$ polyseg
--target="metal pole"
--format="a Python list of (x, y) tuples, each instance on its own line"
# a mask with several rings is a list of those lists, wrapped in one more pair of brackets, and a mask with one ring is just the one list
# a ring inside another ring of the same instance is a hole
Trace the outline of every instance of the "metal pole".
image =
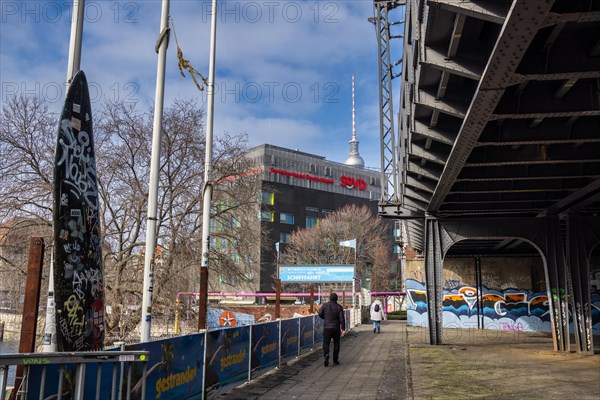
[(280, 279), (276, 279), (276, 287), (275, 306), (275, 317), (276, 319), (280, 319), (280, 306), (281, 286), (281, 281)]
[(79, 363), (76, 368), (76, 378), (74, 390), (74, 399), (83, 399), (85, 383), (86, 363)]
[(56, 327), (56, 312), (54, 294), (54, 252), (52, 249), (51, 254), (49, 277), (47, 306), (46, 311), (43, 351), (44, 352), (57, 352)]
[[(119, 378), (118, 395), (118, 400), (122, 400), (123, 396), (123, 383), (125, 372), (125, 362), (120, 362)], [(120, 346), (120, 350), (122, 353), (125, 349), (125, 343), (123, 342), (115, 342), (114, 344), (118, 346)]]
[[(214, 112), (214, 91), (215, 69), (216, 39), (217, 11), (217, 0), (212, 0), (211, 34), (210, 39), (210, 47), (209, 70), (207, 85), (207, 122), (205, 152), (205, 165), (204, 178), (203, 201), (202, 243), (201, 275), (200, 292), (201, 292), (198, 327), (206, 327), (206, 321), (208, 286), (208, 269), (210, 236), (210, 214), (212, 195), (212, 143)], [(204, 309), (201, 308), (204, 303)]]
[[(82, 39), (85, 4), (85, 0), (74, 0), (72, 14), (70, 41), (68, 56), (65, 97), (68, 92), (72, 78), (80, 69), (81, 59)], [(45, 323), (43, 352), (56, 352), (57, 350), (54, 290), (54, 260), (53, 255), (54, 251), (51, 252), (52, 256), (50, 264), (47, 306)]]
[(85, 0), (73, 0), (73, 6), (70, 41), (68, 59), (68, 64), (66, 81), (67, 83), (67, 92), (73, 77), (80, 69), (82, 42), (83, 23), (84, 19)]
[(356, 282), (357, 278), (356, 277), (357, 257), (357, 253), (356, 246), (357, 248), (357, 244), (355, 241), (354, 254), (354, 275), (352, 283), (353, 283), (352, 290), (352, 306), (353, 310), (352, 313), (355, 314), (356, 310), (356, 300), (355, 302), (356, 294)]
[(169, 33), (168, 21), (170, 0), (163, 0), (160, 31), (160, 42), (158, 46), (158, 57), (154, 115), (151, 161), (147, 216), (146, 239), (144, 270), (143, 296), (141, 322), (141, 342), (146, 342), (150, 340), (152, 299), (154, 271), (154, 256), (156, 244), (158, 187), (160, 162), (162, 118), (163, 112), (164, 90), (166, 55)]
[[(42, 237), (33, 237), (30, 238), (24, 300), (19, 347), (19, 353), (33, 353), (35, 350), (38, 312), (39, 308), (40, 295), (45, 244)], [(27, 366), (17, 365), (14, 386), (18, 390), (23, 385), (27, 386), (29, 376)], [(14, 399), (18, 396), (10, 396)]]
[(179, 293), (176, 298), (176, 302), (175, 307), (176, 307), (175, 312), (174, 333), (176, 336), (179, 332), (179, 310), (180, 302)]
[(199, 304), (199, 308), (198, 325), (197, 327), (199, 331), (207, 328), (207, 319), (208, 297), (207, 293), (208, 273), (208, 268), (200, 268), (200, 283)]
[(0, 394), (4, 395), (6, 391), (9, 369), (8, 365), (0, 365)]

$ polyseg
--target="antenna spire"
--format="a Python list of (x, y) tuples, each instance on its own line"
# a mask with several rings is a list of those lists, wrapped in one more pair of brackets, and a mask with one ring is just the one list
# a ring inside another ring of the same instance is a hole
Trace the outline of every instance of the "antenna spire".
[(353, 72), (352, 75), (352, 141), (356, 141), (356, 132), (355, 113), (355, 77)]
[(352, 77), (352, 136), (349, 142), (350, 146), (350, 153), (347, 159), (346, 158), (345, 164), (361, 168), (364, 168), (364, 161), (359, 154), (359, 143), (356, 136), (356, 129), (355, 106), (355, 78), (353, 72)]

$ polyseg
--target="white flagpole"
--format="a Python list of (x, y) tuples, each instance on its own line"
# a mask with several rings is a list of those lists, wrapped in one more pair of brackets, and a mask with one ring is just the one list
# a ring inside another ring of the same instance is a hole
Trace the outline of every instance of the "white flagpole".
[(150, 176), (148, 202), (147, 215), (146, 240), (144, 270), (143, 296), (141, 322), (141, 331), (140, 342), (146, 342), (150, 340), (151, 327), (152, 297), (154, 278), (154, 256), (156, 245), (157, 210), (161, 141), (161, 134), (163, 110), (166, 55), (170, 33), (168, 29), (169, 6), (170, 0), (162, 0), (162, 7), (160, 31), (158, 49), (158, 57), (154, 115), (153, 133)]
[[(81, 59), (82, 39), (85, 4), (85, 0), (74, 0), (72, 13), (70, 41), (68, 57), (65, 97), (70, 86), (72, 78), (80, 69)], [(54, 247), (53, 247), (50, 264), (48, 291), (44, 336), (43, 352), (57, 352), (55, 299), (54, 296)]]
[(67, 81), (67, 92), (73, 77), (80, 69), (82, 42), (82, 37), (84, 17), (85, 0), (74, 0), (73, 5), (70, 43), (68, 57), (68, 65), (66, 83)]
[(206, 128), (205, 161), (203, 199), (202, 245), (200, 294), (205, 298), (200, 300), (200, 306), (206, 309), (199, 311), (199, 328), (206, 327), (206, 319), (208, 302), (207, 298), (208, 294), (208, 273), (210, 237), (210, 217), (212, 194), (213, 189), (212, 182), (212, 145), (214, 118), (214, 94), (216, 43), (217, 7), (217, 0), (212, 0), (211, 33), (210, 38), (209, 71), (207, 82), (207, 123)]

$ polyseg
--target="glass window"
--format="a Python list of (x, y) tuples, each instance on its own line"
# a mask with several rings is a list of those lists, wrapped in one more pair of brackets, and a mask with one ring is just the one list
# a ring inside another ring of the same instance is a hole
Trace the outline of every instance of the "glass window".
[(232, 217), (231, 224), (231, 225), (233, 228), (237, 228), (241, 227), (241, 223), (240, 222), (236, 217)]
[(286, 224), (294, 224), (294, 215), (292, 214), (284, 213), (280, 213), (280, 222)]
[(260, 200), (261, 204), (274, 205), (274, 192), (261, 191), (260, 194)]
[(261, 211), (260, 214), (260, 218), (262, 221), (273, 222), (274, 222), (274, 212), (270, 211)]
[(291, 239), (291, 234), (287, 233), (280, 233), (280, 243), (290, 243)]
[(328, 214), (333, 213), (333, 210), (326, 209), (322, 209), (322, 211), (324, 214)]
[(318, 213), (319, 212), (319, 208), (311, 207), (306, 207), (306, 211), (309, 212), (314, 212)]
[(317, 226), (318, 221), (318, 217), (308, 216), (306, 218), (306, 228), (312, 228), (316, 226)]

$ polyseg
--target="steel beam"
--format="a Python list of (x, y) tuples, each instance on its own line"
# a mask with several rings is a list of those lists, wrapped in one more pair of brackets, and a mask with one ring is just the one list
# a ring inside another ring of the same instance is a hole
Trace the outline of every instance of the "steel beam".
[(375, 22), (377, 32), (378, 54), (379, 92), (380, 124), (381, 170), (381, 202), (398, 202), (398, 185), (397, 150), (395, 142), (394, 119), (392, 90), (393, 68), (391, 63), (390, 28), (389, 12), (401, 3), (393, 1), (374, 1), (376, 15)]
[(446, 157), (438, 152), (435, 152), (430, 149), (427, 149), (413, 142), (409, 150), (409, 155), (421, 158), (439, 165), (445, 165)]
[(429, 0), (428, 2), (430, 7), (436, 7), (453, 12), (475, 18), (499, 24), (503, 24), (508, 11), (501, 2), (491, 1), (479, 1), (476, 3), (470, 2), (466, 2), (462, 0)]
[(490, 146), (513, 146), (536, 145), (556, 145), (567, 144), (578, 145), (592, 143), (600, 143), (600, 137), (595, 137), (593, 138), (582, 138), (560, 139), (548, 139), (540, 138), (536, 140), (503, 141), (481, 141), (477, 143), (477, 147)]
[(481, 77), (482, 69), (474, 63), (454, 58), (448, 58), (448, 56), (430, 47), (425, 47), (425, 56), (421, 64), (455, 75), (478, 81)]
[(547, 244), (545, 248), (546, 252), (547, 271), (547, 280), (549, 287), (549, 294), (551, 317), (553, 328), (554, 351), (570, 351), (570, 346), (568, 316), (567, 289), (567, 282), (566, 261), (564, 251), (564, 247), (558, 217), (547, 218), (548, 226)]
[(570, 160), (566, 159), (562, 160), (535, 160), (527, 159), (511, 161), (511, 160), (502, 161), (484, 162), (478, 162), (466, 163), (463, 167), (496, 167), (516, 165), (544, 165), (575, 164), (598, 163), (600, 162), (600, 157), (595, 159), (580, 160), (574, 159)]
[(442, 322), (442, 316), (443, 288), (442, 283), (443, 261), (442, 243), (441, 242), (439, 220), (432, 218), (427, 218), (426, 223), (425, 262), (426, 288), (427, 296), (428, 316), (430, 340), (430, 345), (440, 345), (443, 343)]
[(407, 172), (413, 173), (427, 178), (436, 181), (440, 180), (440, 173), (431, 168), (427, 166), (421, 166), (416, 164), (412, 162), (409, 162)]
[(409, 197), (417, 201), (423, 202), (425, 204), (424, 205), (428, 203), (429, 199), (429, 197), (425, 194), (427, 193), (421, 193), (417, 191), (410, 187), (406, 186), (405, 188), (404, 195)]
[(510, 119), (533, 119), (554, 118), (577, 117), (593, 117), (600, 116), (600, 110), (578, 110), (576, 111), (545, 112), (533, 113), (498, 113), (490, 114), (489, 120)]
[(430, 127), (423, 123), (415, 119), (412, 131), (414, 137), (415, 134), (422, 136), (428, 139), (434, 140), (441, 143), (452, 146), (454, 143), (455, 136), (452, 132), (444, 130), (438, 127)]
[(424, 218), (424, 214), (422, 212), (418, 212), (414, 210), (409, 209), (399, 205), (399, 204), (384, 203), (378, 205), (378, 215), (384, 218), (405, 219), (420, 219)]
[[(492, 115), (495, 108), (504, 93), (504, 89), (507, 79), (514, 74), (529, 45), (534, 38), (540, 26), (544, 21), (552, 6), (555, 1), (534, 0), (518, 1), (513, 2), (501, 32), (487, 64), (477, 90), (466, 115), (435, 192), (428, 207), (428, 212), (435, 213), (440, 207), (443, 201), (466, 162), (480, 135)], [(464, 3), (465, 7), (473, 7), (474, 3)]]
[[(587, 231), (582, 217), (577, 215), (569, 215), (567, 221), (568, 243), (567, 252), (570, 269), (572, 286), (573, 317), (574, 331), (576, 342), (576, 351), (583, 353), (594, 354), (592, 328), (591, 305), (591, 290), (588, 257), (588, 252), (592, 249), (588, 249), (586, 245), (587, 239), (595, 236), (596, 241), (600, 242), (600, 232)], [(597, 225), (600, 225), (599, 220)]]
[(446, 99), (437, 98), (423, 90), (418, 90), (418, 96), (414, 103), (430, 109), (436, 111), (461, 119), (464, 118), (467, 110), (463, 105)]
[(435, 186), (433, 183), (425, 181), (426, 180), (421, 179), (417, 179), (412, 176), (408, 175), (407, 175), (405, 183), (406, 186), (408, 186), (431, 193), (433, 193)]
[(557, 24), (569, 22), (596, 22), (600, 21), (600, 12), (596, 11), (589, 12), (585, 12), (563, 13), (556, 13), (552, 12), (548, 14), (542, 26), (545, 27)]
[(600, 205), (600, 179), (596, 179), (596, 180), (566, 197), (565, 197), (544, 211), (538, 216), (543, 216), (557, 214), (560, 212), (568, 212), (570, 208), (578, 205), (582, 201), (587, 201), (592, 202), (597, 201)]

